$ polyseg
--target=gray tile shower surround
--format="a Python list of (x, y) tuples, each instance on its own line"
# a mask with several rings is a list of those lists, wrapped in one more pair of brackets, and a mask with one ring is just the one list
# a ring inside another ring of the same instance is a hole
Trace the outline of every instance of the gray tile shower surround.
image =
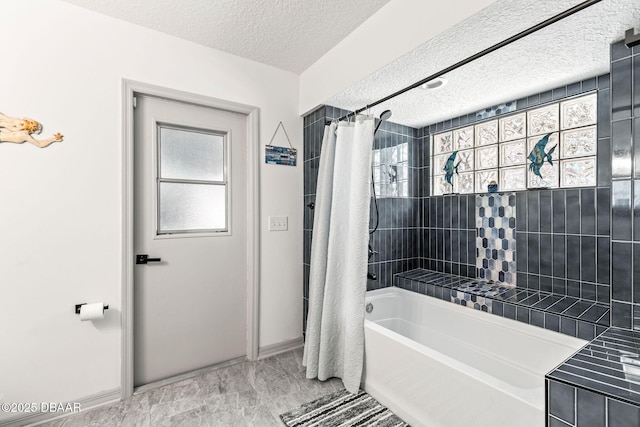
[[(610, 146), (602, 145), (611, 156), (611, 168), (607, 171), (611, 180), (611, 278), (611, 327), (569, 359), (547, 375), (547, 425), (584, 427), (595, 426), (619, 427), (640, 426), (640, 243), (640, 155), (640, 57), (640, 45), (630, 49), (621, 42), (611, 44), (611, 67), (610, 90), (606, 92), (611, 104), (610, 113), (598, 110), (598, 151), (601, 151), (600, 134), (610, 135)], [(598, 183), (602, 182), (598, 172)]]
[[(640, 389), (640, 375), (630, 366), (621, 362), (638, 358), (638, 351), (627, 345), (617, 349), (607, 338), (624, 336), (627, 343), (640, 344), (640, 145), (634, 142), (640, 140), (640, 46), (629, 49), (620, 42), (611, 45), (611, 73), (515, 100), (517, 111), (583, 93), (598, 91), (597, 159), (597, 188), (528, 191), (517, 193), (517, 294), (511, 295), (503, 290), (471, 283), (475, 275), (475, 237), (475, 195), (429, 196), (429, 139), (431, 134), (475, 123), (486, 118), (479, 113), (472, 113), (418, 129), (410, 130), (386, 121), (381, 128), (403, 132), (410, 138), (414, 185), (408, 200), (418, 201), (418, 222), (405, 228), (394, 222), (393, 238), (383, 238), (383, 246), (394, 248), (400, 231), (418, 231), (418, 242), (402, 243), (401, 248), (409, 247), (412, 259), (383, 258), (384, 275), (379, 275), (379, 281), (367, 283), (368, 289), (395, 285), (391, 279), (397, 273), (416, 271), (418, 267), (452, 275), (438, 286), (408, 279), (412, 290), (451, 301), (452, 290), (459, 303), (470, 301), (480, 309), (499, 315), (567, 334), (585, 338), (599, 336), (584, 351), (598, 354), (598, 348), (607, 348), (603, 356), (585, 360), (580, 352), (553, 372), (554, 378), (547, 378), (547, 426), (595, 427), (640, 426), (640, 403), (613, 392), (617, 389), (635, 391)], [(305, 118), (305, 150), (319, 156), (320, 142), (311, 130), (324, 118), (344, 114), (339, 109), (324, 106)], [(313, 159), (305, 163), (305, 205), (314, 198), (315, 185)], [(308, 260), (305, 256), (304, 314), (307, 308)], [(305, 221), (305, 246), (310, 241), (313, 225)], [(395, 204), (383, 214), (395, 219), (397, 210)], [(607, 306), (610, 313), (596, 318)], [(552, 251), (542, 252), (542, 247), (552, 247)], [(629, 387), (619, 387), (622, 378)], [(395, 140), (385, 140), (386, 144), (395, 144)]]
[(41, 424), (48, 427), (80, 427), (129, 426), (133, 427), (182, 426), (238, 427), (243, 426), (268, 427), (278, 427), (283, 425), (279, 419), (279, 415), (325, 395), (344, 388), (339, 379), (332, 379), (324, 382), (306, 379), (302, 365), (302, 348), (254, 362), (245, 362), (227, 367), (208, 371), (195, 377), (137, 394), (128, 399)]

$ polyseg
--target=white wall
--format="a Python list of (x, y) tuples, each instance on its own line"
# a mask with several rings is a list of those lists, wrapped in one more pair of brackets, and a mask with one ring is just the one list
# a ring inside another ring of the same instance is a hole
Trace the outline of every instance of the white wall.
[[(61, 131), (66, 139), (43, 150), (30, 145), (0, 144), (0, 385), (0, 400), (14, 402), (56, 402), (71, 401), (120, 386), (120, 330), (122, 197), (121, 78), (125, 78), (260, 107), (260, 145), (267, 144), (279, 120), (283, 121), (302, 157), (302, 120), (297, 114), (299, 79), (296, 75), (126, 23), (55, 0), (2, 0), (2, 21), (0, 37), (4, 44), (0, 80), (0, 111), (8, 115), (30, 117), (44, 123), (43, 135)], [(301, 337), (302, 299), (302, 161), (296, 168), (261, 165), (261, 257), (260, 347)], [(100, 323), (80, 322), (73, 312), (74, 303), (104, 301), (110, 305), (106, 320)], [(267, 233), (267, 215), (289, 215), (289, 232)]]
[(437, 1), (413, 0), (393, 0), (388, 3), (300, 75), (300, 114), (306, 114), (336, 94), (424, 43), (497, 0), (459, 0)]

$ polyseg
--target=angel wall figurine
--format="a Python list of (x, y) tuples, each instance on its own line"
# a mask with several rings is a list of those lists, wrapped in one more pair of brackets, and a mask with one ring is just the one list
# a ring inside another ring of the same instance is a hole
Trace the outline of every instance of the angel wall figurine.
[(41, 148), (46, 147), (52, 143), (63, 141), (63, 135), (58, 132), (51, 137), (40, 139), (33, 138), (32, 134), (40, 134), (42, 130), (42, 125), (38, 122), (34, 120), (25, 118), (13, 118), (0, 113), (0, 142), (7, 142), (21, 144), (25, 142), (29, 142)]

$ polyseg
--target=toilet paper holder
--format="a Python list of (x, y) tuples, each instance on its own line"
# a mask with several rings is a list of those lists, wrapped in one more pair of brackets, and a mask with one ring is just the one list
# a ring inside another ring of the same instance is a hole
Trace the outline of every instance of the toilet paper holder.
[[(75, 307), (75, 314), (80, 314), (81, 307), (82, 305), (86, 305), (88, 303), (83, 303), (81, 304), (76, 304)], [(103, 308), (103, 310), (105, 310), (109, 309), (109, 307), (108, 305), (104, 305)]]

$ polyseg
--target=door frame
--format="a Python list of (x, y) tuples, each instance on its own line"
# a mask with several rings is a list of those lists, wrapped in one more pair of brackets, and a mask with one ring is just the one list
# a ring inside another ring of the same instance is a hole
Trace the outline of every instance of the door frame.
[(260, 233), (260, 212), (259, 193), (260, 175), (259, 107), (229, 101), (163, 87), (127, 79), (122, 79), (122, 210), (122, 268), (121, 325), (122, 329), (121, 352), (121, 394), (123, 399), (132, 396), (134, 388), (134, 353), (133, 313), (134, 307), (134, 235), (133, 231), (134, 215), (134, 109), (133, 101), (135, 94), (144, 95), (239, 113), (246, 115), (247, 135), (247, 245), (246, 340), (246, 355), (249, 360), (256, 360), (258, 356), (259, 335), (259, 297), (260, 277), (259, 273), (260, 261), (259, 243)]

